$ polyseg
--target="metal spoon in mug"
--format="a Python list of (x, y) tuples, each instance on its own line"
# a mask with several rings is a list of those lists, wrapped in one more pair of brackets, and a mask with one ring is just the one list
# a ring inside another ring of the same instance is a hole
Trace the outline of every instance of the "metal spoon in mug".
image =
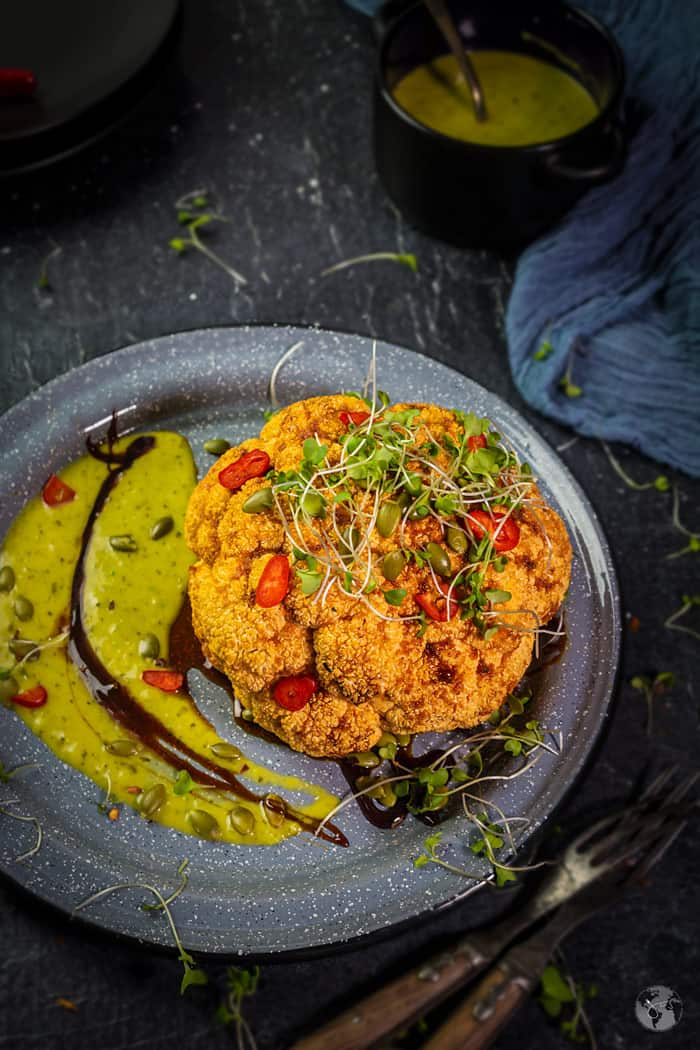
[(460, 70), (469, 88), (477, 121), (484, 122), (487, 118), (487, 112), (484, 97), (478, 77), (472, 63), (467, 54), (462, 40), (444, 0), (424, 0), (425, 4), (442, 34), (457, 62)]

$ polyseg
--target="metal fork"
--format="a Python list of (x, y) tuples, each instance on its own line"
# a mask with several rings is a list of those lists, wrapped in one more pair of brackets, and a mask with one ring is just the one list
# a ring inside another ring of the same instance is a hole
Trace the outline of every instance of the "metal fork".
[(635, 857), (640, 861), (635, 874), (640, 875), (659, 859), (682, 828), (687, 813), (679, 807), (698, 778), (699, 773), (687, 777), (667, 791), (677, 767), (671, 767), (658, 775), (634, 804), (597, 822), (583, 831), (568, 844), (555, 867), (535, 892), (519, 909), (488, 928), (468, 934), (447, 951), (437, 954), (407, 973), (389, 982), (309, 1036), (295, 1043), (289, 1050), (327, 1050), (329, 1045), (344, 1050), (367, 1050), (399, 1029), (408, 1026), (482, 971), (516, 938), (545, 915), (607, 876), (612, 876)]

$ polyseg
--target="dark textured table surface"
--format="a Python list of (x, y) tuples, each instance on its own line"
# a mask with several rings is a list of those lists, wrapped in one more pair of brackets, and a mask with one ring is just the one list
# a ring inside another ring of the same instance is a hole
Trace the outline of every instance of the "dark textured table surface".
[[(492, 254), (455, 250), (416, 233), (393, 211), (374, 175), (370, 147), (370, 97), (373, 45), (367, 22), (333, 0), (190, 0), (185, 5), (181, 68), (164, 74), (158, 87), (119, 129), (75, 159), (2, 185), (0, 248), (0, 411), (58, 374), (125, 344), (183, 328), (247, 322), (300, 322), (357, 331), (415, 348), (464, 372), (514, 404), (553, 445), (565, 445), (572, 435), (530, 411), (515, 391), (507, 365), (503, 325), (512, 267)], [(612, 715), (594, 759), (556, 818), (565, 829), (579, 814), (632, 793), (645, 763), (698, 765), (698, 708), (694, 679), (699, 642), (664, 628), (664, 621), (697, 586), (696, 554), (664, 560), (686, 542), (671, 524), (671, 494), (631, 491), (615, 476), (599, 444), (581, 439), (561, 452), (599, 513), (617, 562), (626, 621), (621, 672)], [(233, 1034), (214, 1018), (223, 994), (224, 962), (207, 962), (210, 985), (179, 998), (179, 965), (174, 958), (90, 932), (26, 898), (8, 881), (0, 885), (2, 959), (0, 963), (0, 1047), (7, 1050), (167, 1048), (212, 1049), (234, 1045)], [(566, 962), (576, 979), (599, 986), (588, 1010), (601, 1048), (699, 1046), (697, 871), (700, 867), (697, 829), (688, 830), (644, 886), (578, 930), (565, 945)], [(282, 1050), (296, 1034), (474, 921), (475, 901), (470, 901), (410, 931), (321, 959), (267, 965), (247, 1012), (261, 1050)], [(230, 220), (208, 242), (250, 278), (243, 290), (201, 256), (176, 257), (167, 244), (177, 233), (175, 200), (201, 187)], [(633, 1016), (636, 995), (653, 983), (673, 987), (686, 1005), (683, 1021), (665, 1036), (644, 1031)], [(500, 1049), (565, 1046), (565, 1038), (533, 1000), (496, 1044)], [(419, 274), (391, 263), (367, 264), (321, 280), (319, 270), (341, 259), (376, 250), (412, 250), (419, 258)], [(628, 683), (633, 674), (673, 671), (676, 684), (655, 700), (653, 737), (646, 735), (644, 700)], [(682, 518), (698, 529), (698, 484), (678, 475)], [(626, 468), (637, 479), (654, 479), (658, 467), (625, 449), (619, 451)], [(57, 247), (48, 264), (49, 290), (36, 287), (42, 260)], [(494, 894), (477, 909), (482, 916), (503, 906)]]

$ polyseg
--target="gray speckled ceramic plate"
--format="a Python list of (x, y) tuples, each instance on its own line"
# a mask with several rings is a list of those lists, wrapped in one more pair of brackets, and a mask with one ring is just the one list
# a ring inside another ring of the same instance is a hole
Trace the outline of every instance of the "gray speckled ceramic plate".
[[(0, 786), (0, 799), (17, 798), (15, 812), (37, 816), (43, 826), (43, 845), (37, 854), (21, 864), (13, 859), (33, 843), (34, 827), (0, 816), (0, 868), (30, 892), (69, 913), (86, 895), (115, 882), (144, 880), (164, 889), (174, 888), (179, 861), (188, 856), (191, 882), (172, 910), (186, 946), (210, 952), (266, 954), (335, 945), (445, 906), (475, 889), (475, 884), (431, 864), (416, 870), (412, 861), (421, 851), (426, 827), (410, 819), (395, 831), (380, 831), (367, 824), (352, 805), (338, 820), (350, 841), (350, 848), (323, 847), (304, 834), (273, 847), (238, 847), (199, 840), (144, 821), (127, 808), (113, 825), (97, 809), (101, 791), (83, 775), (60, 763), (9, 709), (0, 709), (0, 758), (7, 766), (34, 760), (41, 766)], [(270, 372), (285, 349), (301, 338), (305, 347), (283, 367), (277, 386), (281, 402), (358, 387), (366, 374), (371, 346), (369, 339), (353, 335), (286, 327), (241, 327), (189, 331), (145, 342), (92, 361), (37, 391), (0, 418), (0, 491), (13, 494), (0, 505), (0, 536), (28, 497), (38, 491), (48, 474), (84, 452), (85, 433), (118, 410), (123, 427), (176, 429), (188, 436), (203, 468), (208, 462), (200, 447), (207, 437), (226, 435), (233, 443), (259, 431)], [(378, 344), (378, 383), (397, 399), (430, 401), (471, 410), (491, 418), (533, 466), (546, 494), (563, 515), (575, 548), (573, 578), (566, 606), (568, 645), (564, 656), (544, 672), (536, 700), (536, 717), (563, 734), (563, 754), (546, 756), (521, 779), (494, 788), (490, 797), (509, 814), (524, 818), (522, 840), (549, 815), (581, 769), (605, 718), (616, 671), (620, 630), (616, 582), (606, 543), (588, 500), (560, 460), (512, 408), (470, 380), (443, 365), (401, 348)], [(102, 899), (83, 916), (109, 931), (156, 943), (172, 943), (164, 917), (139, 909), (143, 893), (129, 891)], [(336, 766), (294, 754), (284, 746), (246, 737), (241, 746), (265, 763), (343, 793), (345, 785)], [(239, 738), (226, 697), (195, 683), (197, 699), (223, 735)], [(457, 815), (445, 824), (445, 839), (473, 870), (475, 858), (467, 848), (463, 823)]]

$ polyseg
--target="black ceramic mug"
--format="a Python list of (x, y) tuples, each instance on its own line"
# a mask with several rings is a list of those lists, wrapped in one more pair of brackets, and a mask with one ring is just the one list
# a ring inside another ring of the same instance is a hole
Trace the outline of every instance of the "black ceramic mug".
[(579, 81), (596, 103), (598, 115), (582, 128), (559, 139), (527, 146), (489, 146), (457, 140), (425, 126), (398, 105), (391, 90), (413, 69), (447, 53), (447, 46), (423, 2), (409, 3), (398, 11), (395, 0), (384, 9), (389, 16), (381, 25), (374, 103), (374, 148), (377, 170), (389, 195), (409, 221), (426, 232), (459, 246), (513, 249), (523, 246), (555, 223), (589, 187), (613, 178), (623, 167), (627, 147), (619, 121), (625, 70), (620, 50), (609, 32), (587, 13), (551, 0), (453, 0), (448, 5), (467, 49), (518, 52), (554, 65)]

